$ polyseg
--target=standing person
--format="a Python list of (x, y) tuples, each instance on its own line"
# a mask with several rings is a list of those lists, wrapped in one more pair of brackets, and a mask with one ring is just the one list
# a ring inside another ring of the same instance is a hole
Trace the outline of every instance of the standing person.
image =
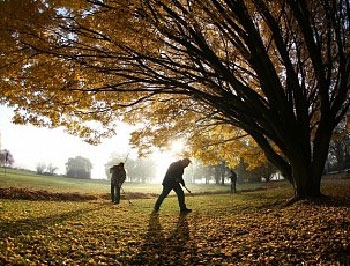
[(230, 174), (231, 186), (231, 193), (236, 193), (237, 191), (236, 186), (237, 180), (237, 176), (236, 172), (231, 169), (230, 172), (231, 176)]
[(176, 162), (171, 163), (169, 167), (166, 172), (162, 185), (163, 185), (163, 191), (159, 196), (155, 204), (155, 211), (157, 212), (162, 204), (164, 200), (171, 191), (172, 189), (177, 195), (181, 214), (182, 213), (189, 213), (193, 211), (187, 208), (185, 202), (185, 195), (180, 185), (180, 184), (185, 187), (185, 182), (182, 176), (184, 173), (184, 169), (188, 166), (191, 161), (187, 158), (184, 159)]
[(112, 173), (111, 182), (111, 199), (112, 203), (117, 204), (121, 203), (120, 202), (120, 192), (122, 184), (125, 182), (126, 178), (126, 172), (124, 166), (124, 162), (123, 164), (122, 162), (117, 165), (113, 165), (112, 169), (111, 167), (110, 170), (111, 175)]

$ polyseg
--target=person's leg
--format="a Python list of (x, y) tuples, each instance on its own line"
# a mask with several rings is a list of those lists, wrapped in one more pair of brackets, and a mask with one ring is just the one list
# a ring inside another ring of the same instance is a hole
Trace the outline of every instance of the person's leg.
[(159, 195), (157, 200), (155, 204), (155, 210), (158, 210), (162, 204), (164, 200), (171, 191), (172, 189), (172, 187), (167, 186), (163, 185), (163, 190), (161, 194)]
[(111, 182), (111, 201), (114, 202), (114, 184), (115, 183)]
[(178, 202), (179, 204), (180, 210), (186, 210), (187, 208), (185, 202), (185, 195), (180, 185), (181, 184), (177, 184), (177, 185), (173, 187), (173, 189), (176, 193), (178, 198)]
[(116, 198), (115, 203), (118, 204), (120, 203), (120, 195), (121, 185), (117, 184), (116, 187)]

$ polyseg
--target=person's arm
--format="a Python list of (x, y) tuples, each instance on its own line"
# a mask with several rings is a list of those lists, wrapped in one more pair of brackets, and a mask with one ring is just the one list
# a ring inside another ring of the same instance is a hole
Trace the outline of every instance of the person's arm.
[(185, 180), (182, 178), (181, 177), (180, 183), (183, 187), (187, 186), (185, 184)]
[(110, 168), (110, 176), (111, 182), (113, 179), (113, 173), (114, 169), (112, 168)]
[(185, 183), (185, 181), (183, 177), (184, 171), (184, 167), (181, 171), (180, 185), (181, 184), (184, 188), (186, 186)]
[(124, 183), (126, 179), (126, 170), (124, 168), (120, 168), (118, 171), (118, 182), (120, 185)]
[(123, 169), (124, 170), (122, 174), (122, 176), (123, 184), (125, 182), (127, 175), (126, 176), (126, 171), (127, 170)]

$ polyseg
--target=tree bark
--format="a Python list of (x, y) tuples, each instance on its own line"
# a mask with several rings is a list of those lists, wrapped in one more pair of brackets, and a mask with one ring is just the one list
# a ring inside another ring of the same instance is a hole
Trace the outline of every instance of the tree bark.
[[(324, 167), (326, 162), (328, 151), (328, 144), (330, 140), (330, 130), (327, 131), (323, 130), (324, 133), (317, 132), (316, 140), (313, 147), (307, 146), (306, 147), (293, 150), (293, 155), (290, 163), (292, 170), (292, 178), (295, 182), (295, 195), (297, 198), (316, 197), (320, 197), (324, 195), (321, 192), (321, 180)], [(308, 152), (312, 148), (313, 153)]]
[(321, 178), (313, 175), (312, 170), (311, 172), (310, 166), (296, 165), (292, 165), (293, 171), (293, 177), (295, 181), (296, 186), (295, 189), (295, 194), (296, 198), (301, 198), (299, 199), (310, 197), (318, 197), (322, 196), (321, 189), (320, 191)]

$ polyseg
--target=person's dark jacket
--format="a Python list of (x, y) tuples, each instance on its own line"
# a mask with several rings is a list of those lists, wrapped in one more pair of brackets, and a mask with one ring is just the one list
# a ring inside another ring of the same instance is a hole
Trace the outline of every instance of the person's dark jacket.
[(185, 186), (185, 182), (182, 176), (184, 172), (184, 168), (185, 168), (181, 162), (182, 161), (176, 161), (178, 162), (171, 163), (168, 169), (167, 170), (162, 184), (168, 186), (174, 186), (178, 183), (183, 184), (181, 185)]
[(110, 170), (110, 171), (112, 174), (111, 180), (112, 184), (121, 186), (125, 181), (126, 179), (126, 172), (124, 167), (119, 165), (114, 165)]

